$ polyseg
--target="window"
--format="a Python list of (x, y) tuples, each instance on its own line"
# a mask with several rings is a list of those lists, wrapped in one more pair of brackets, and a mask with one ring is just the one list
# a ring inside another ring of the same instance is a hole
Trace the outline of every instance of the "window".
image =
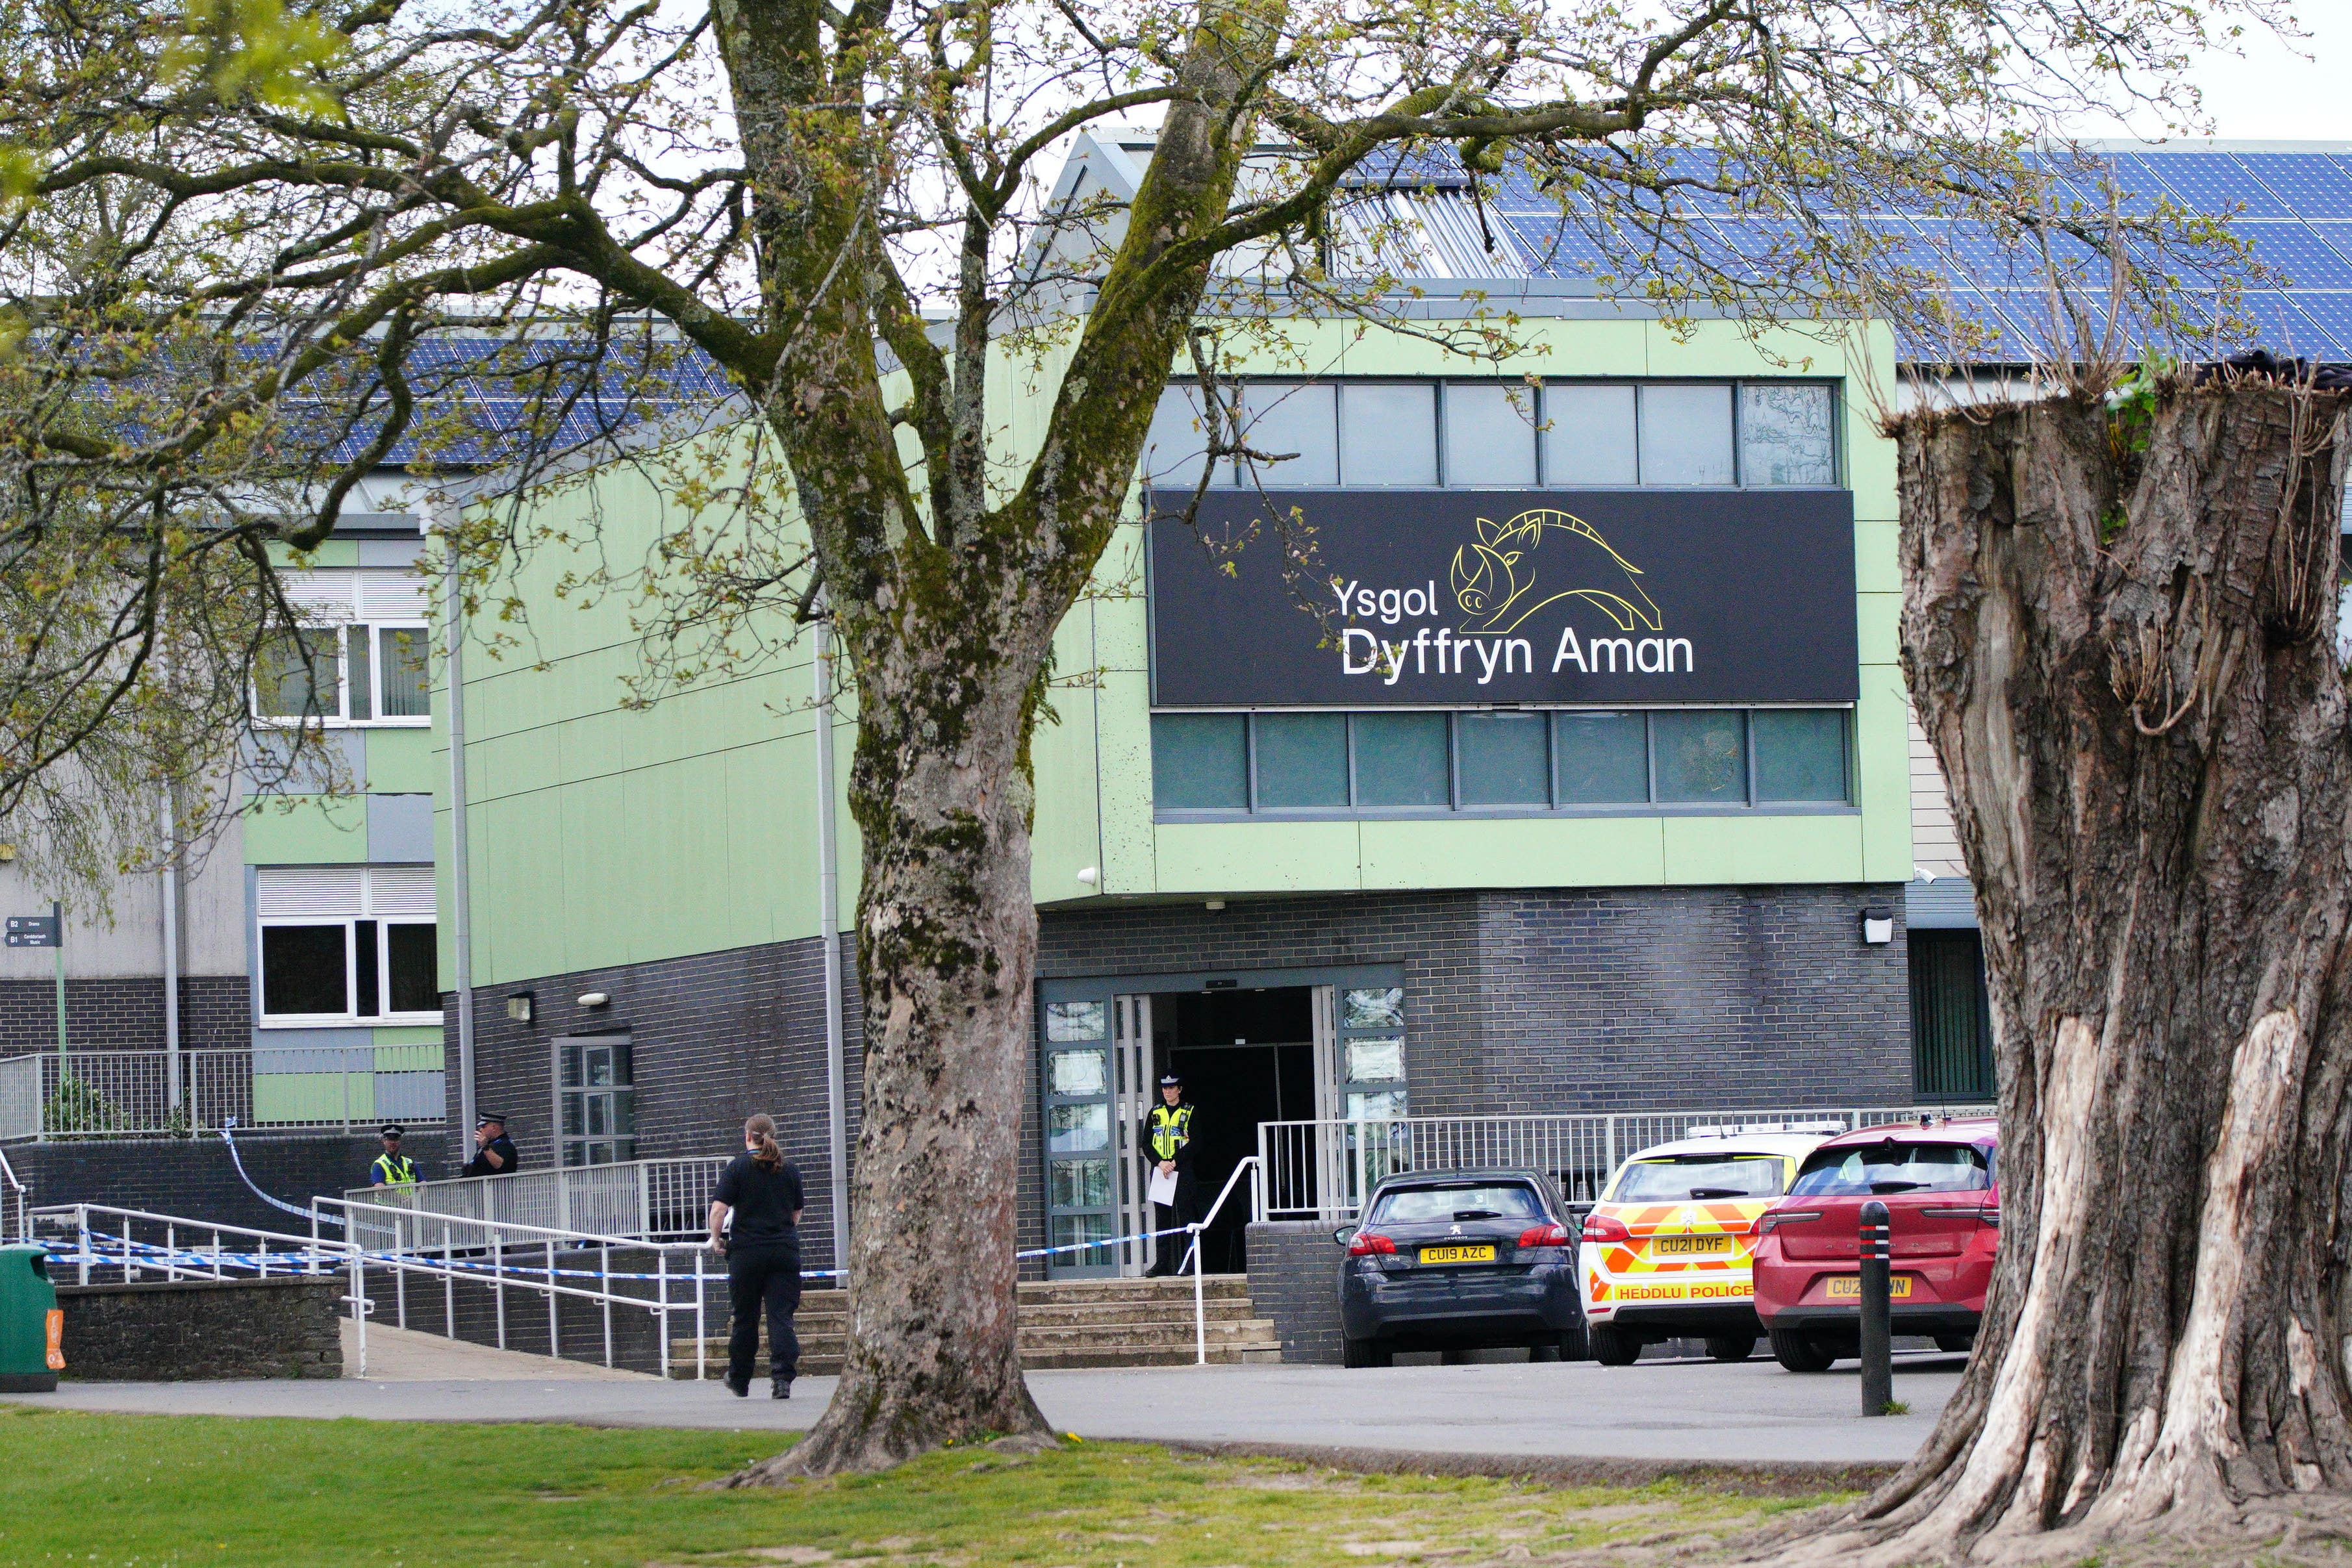
[(1370, 384), (1348, 387), (1339, 404), (1341, 468), (1350, 485), (1434, 487), (1438, 482), (1436, 410), (1436, 388), (1430, 384)]
[(1447, 806), (1450, 797), (1446, 714), (1425, 712), (1356, 714), (1350, 721), (1354, 730), (1356, 801), (1369, 806)]
[(1781, 1195), (1788, 1167), (1784, 1157), (1775, 1154), (1703, 1154), (1631, 1162), (1625, 1168), (1608, 1201), (1614, 1203), (1676, 1203), (1719, 1198), (1769, 1198)]
[(1268, 714), (1254, 720), (1257, 804), (1262, 809), (1343, 807), (1349, 804), (1349, 784), (1346, 741), (1347, 719), (1341, 714)]
[(432, 867), (321, 866), (262, 868), (256, 873), (262, 1025), (277, 1026), (341, 1023), (438, 1023), (440, 1016)]
[(1445, 476), (1449, 485), (1528, 489), (1537, 483), (1537, 391), (1524, 384), (1448, 383), (1444, 388)]
[(1454, 721), (1459, 761), (1461, 801), (1465, 806), (1544, 805), (1549, 804), (1549, 766), (1545, 715), (1533, 712), (1463, 713)]
[[(1827, 381), (1642, 382), (1566, 379), (1534, 386), (1519, 381), (1410, 381), (1336, 378), (1324, 382), (1249, 381), (1239, 384), (1244, 443), (1262, 457), (1219, 463), (1212, 483), (1274, 488), (1393, 487), (1432, 488), (1829, 487), (1838, 483), (1836, 392)], [(1141, 468), (1147, 484), (1190, 489), (1203, 471), (1206, 444), (1196, 384), (1171, 382), (1155, 413)]]
[(1994, 1097), (1995, 1082), (1989, 1005), (1980, 934), (1973, 930), (1914, 930), (1908, 934), (1909, 974), (1916, 1093), (1923, 1102), (1989, 1100)]
[(1641, 483), (1654, 486), (1728, 486), (1734, 483), (1732, 401), (1729, 384), (1653, 384), (1641, 388), (1639, 431)]
[(1850, 809), (1853, 796), (1849, 713), (1843, 709), (1674, 709), (1645, 710), (1396, 710), (1381, 712), (1162, 713), (1151, 717), (1155, 809), (1164, 819), (1233, 818), (1261, 813), (1420, 816), (1464, 810), (1486, 814), (1762, 809), (1783, 814)]
[(1639, 482), (1635, 420), (1635, 388), (1626, 384), (1567, 384), (1545, 389), (1547, 479), (1551, 485), (1574, 488), (1630, 486)]
[(634, 1098), (631, 1040), (626, 1037), (567, 1037), (554, 1041), (558, 1093), (559, 1159), (564, 1166), (598, 1165), (635, 1159)]
[(258, 717), (333, 722), (422, 724), (430, 721), (430, 669), (426, 628), (354, 624), (341, 626), (305, 626), (299, 634), (286, 633), (261, 652), (255, 668), (255, 710)]

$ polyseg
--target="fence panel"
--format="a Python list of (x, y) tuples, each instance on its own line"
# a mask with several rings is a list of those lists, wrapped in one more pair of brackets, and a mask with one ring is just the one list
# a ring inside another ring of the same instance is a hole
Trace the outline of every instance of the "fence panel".
[(374, 1047), (253, 1051), (245, 1047), (180, 1052), (175, 1096), (171, 1053), (161, 1051), (50, 1051), (0, 1061), (0, 1140), (182, 1137), (215, 1132), (233, 1122), (239, 1129), (279, 1131), (364, 1126), (389, 1116), (416, 1125), (444, 1121), (444, 1074), (437, 1069), (376, 1072)]
[(1405, 1171), (1492, 1168), (1531, 1169), (1551, 1175), (1570, 1202), (1595, 1202), (1619, 1163), (1645, 1148), (1715, 1131), (1816, 1131), (1825, 1135), (1931, 1116), (1982, 1116), (1990, 1109), (1979, 1105), (1694, 1111), (1675, 1110), (1543, 1116), (1416, 1116), (1378, 1121), (1267, 1122), (1260, 1127), (1263, 1182), (1257, 1214), (1264, 1219), (1352, 1219), (1379, 1181)]
[[(487, 1224), (519, 1225), (607, 1237), (654, 1239), (699, 1236), (706, 1223), (711, 1194), (726, 1156), (709, 1156), (641, 1161), (422, 1183), (404, 1188), (360, 1188), (344, 1194), (355, 1227), (352, 1240), (370, 1248), (390, 1247), (396, 1228), (402, 1245), (429, 1249), (469, 1245), (462, 1238)], [(371, 1211), (401, 1210), (398, 1215)]]

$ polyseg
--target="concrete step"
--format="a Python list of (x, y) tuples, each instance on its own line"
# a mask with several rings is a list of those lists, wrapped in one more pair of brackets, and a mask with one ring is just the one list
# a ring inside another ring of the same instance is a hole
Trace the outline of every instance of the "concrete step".
[[(1148, 1323), (1181, 1318), (1189, 1322), (1195, 1312), (1193, 1300), (1188, 1292), (1181, 1295), (1133, 1297), (1108, 1295), (1073, 1300), (1020, 1300), (1017, 1305), (1018, 1321), (1024, 1324), (1067, 1322), (1076, 1321)], [(821, 1297), (804, 1295), (795, 1316), (801, 1323), (838, 1324), (846, 1321), (847, 1303), (835, 1291)], [(1251, 1298), (1243, 1293), (1202, 1297), (1202, 1310), (1211, 1320), (1248, 1315)]]
[[(1033, 1352), (1151, 1350), (1195, 1343), (1195, 1324), (1186, 1322), (1157, 1324), (1084, 1324), (1050, 1328), (1023, 1327), (1020, 1342), (1024, 1357)], [(1275, 1341), (1275, 1325), (1270, 1319), (1250, 1318), (1204, 1323), (1198, 1335), (1213, 1346)], [(796, 1321), (796, 1330), (805, 1353), (838, 1354), (842, 1340), (840, 1331), (815, 1333)], [(672, 1360), (693, 1356), (695, 1342), (691, 1338), (672, 1340)], [(726, 1338), (713, 1335), (705, 1341), (709, 1355), (725, 1353)]]

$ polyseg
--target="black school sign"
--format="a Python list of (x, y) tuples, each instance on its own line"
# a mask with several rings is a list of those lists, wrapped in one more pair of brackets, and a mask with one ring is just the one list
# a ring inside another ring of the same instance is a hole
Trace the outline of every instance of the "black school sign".
[(1853, 702), (1859, 692), (1852, 500), (1847, 491), (1576, 491), (1353, 490), (1254, 492), (1210, 491), (1189, 525), (1182, 514), (1191, 492), (1154, 491), (1149, 548), (1154, 704), (1161, 708), (1423, 705)]

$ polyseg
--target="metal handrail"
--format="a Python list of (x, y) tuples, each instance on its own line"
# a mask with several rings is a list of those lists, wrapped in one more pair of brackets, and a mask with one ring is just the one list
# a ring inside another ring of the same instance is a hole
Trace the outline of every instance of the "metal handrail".
[(1207, 1227), (1213, 1222), (1236, 1183), (1244, 1172), (1258, 1170), (1259, 1163), (1257, 1156), (1246, 1156), (1235, 1165), (1206, 1215), (1199, 1221), (1188, 1224), (1189, 1242), (1185, 1262), (1191, 1263), (1195, 1289), (1196, 1345), (1196, 1364), (1205, 1365), (1205, 1314), (1202, 1238)]
[(5, 1150), (0, 1150), (0, 1240), (29, 1241), (31, 1233), (30, 1191), (18, 1179), (5, 1155)]
[[(376, 1067), (382, 1047), (275, 1047), (267, 1045), (182, 1050), (78, 1050), (63, 1056), (53, 1050), (0, 1058), (0, 1140), (184, 1138), (213, 1131), (231, 1123), (246, 1131), (353, 1130), (389, 1117), (412, 1125), (435, 1125), (446, 1120), (442, 1068)], [(271, 1068), (265, 1058), (322, 1058), (328, 1066)]]

